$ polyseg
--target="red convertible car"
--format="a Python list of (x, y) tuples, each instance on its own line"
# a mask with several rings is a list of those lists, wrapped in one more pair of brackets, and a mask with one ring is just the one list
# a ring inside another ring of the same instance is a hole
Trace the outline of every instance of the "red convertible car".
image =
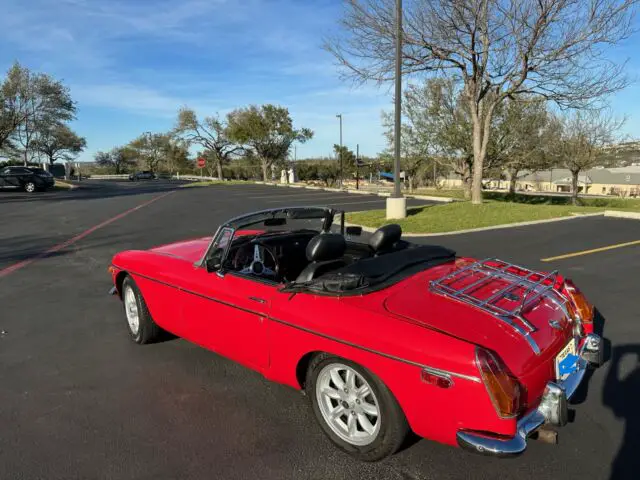
[(556, 272), (542, 273), (496, 259), (476, 260), (458, 257), (449, 248), (405, 242), (399, 225), (385, 225), (364, 241), (356, 227), (345, 228), (344, 213), (327, 208), (300, 207), (268, 210), (235, 218), (220, 226), (213, 237), (184, 241), (142, 251), (132, 250), (116, 254), (110, 267), (115, 293), (122, 299), (129, 332), (136, 344), (151, 343), (166, 331), (230, 358), (276, 381), (306, 392), (321, 428), (339, 448), (363, 460), (376, 461), (397, 451), (409, 430), (422, 437), (495, 456), (519, 455), (526, 449), (528, 437), (542, 428), (562, 426), (568, 421), (567, 403), (583, 379), (588, 368), (602, 363), (601, 338), (593, 332), (594, 308), (573, 283)]

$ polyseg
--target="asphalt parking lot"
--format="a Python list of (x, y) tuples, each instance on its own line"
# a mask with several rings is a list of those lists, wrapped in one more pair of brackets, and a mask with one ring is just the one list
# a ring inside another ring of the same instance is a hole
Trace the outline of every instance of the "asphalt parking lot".
[(172, 182), (159, 181), (139, 184), (92, 182), (77, 190), (34, 195), (0, 192), (0, 479), (327, 479), (581, 479), (638, 478), (640, 437), (640, 329), (637, 314), (640, 246), (633, 246), (546, 262), (542, 259), (640, 239), (640, 221), (595, 217), (533, 226), (423, 239), (425, 243), (440, 243), (457, 250), (460, 255), (483, 257), (494, 256), (546, 270), (557, 269), (575, 280), (597, 307), (605, 321), (600, 326), (611, 345), (609, 362), (591, 376), (575, 407), (575, 421), (561, 430), (558, 446), (532, 441), (523, 457), (505, 460), (476, 456), (425, 440), (417, 441), (391, 458), (376, 464), (362, 464), (335, 450), (316, 424), (305, 398), (294, 390), (267, 382), (260, 375), (179, 339), (141, 348), (129, 340), (119, 301), (106, 295), (110, 280), (106, 269), (113, 254), (124, 249), (141, 249), (181, 239), (212, 234), (219, 222), (244, 212), (283, 205), (332, 205), (355, 211), (385, 207), (382, 197), (260, 186), (225, 186), (185, 189)]

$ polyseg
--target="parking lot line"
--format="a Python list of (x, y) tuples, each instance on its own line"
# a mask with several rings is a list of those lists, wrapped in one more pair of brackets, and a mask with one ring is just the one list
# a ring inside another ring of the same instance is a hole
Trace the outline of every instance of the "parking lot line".
[(552, 257), (544, 258), (540, 260), (544, 262), (549, 262), (569, 258), (601, 252), (636, 245), (640, 245), (640, 239), (635, 241), (627, 242), (593, 249), (575, 252)]
[(167, 196), (176, 190), (173, 190), (157, 196), (148, 201), (127, 210), (98, 224), (67, 240), (29, 258), (0, 270), (0, 279), (36, 261), (47, 257), (75, 243), (94, 232), (118, 220)]

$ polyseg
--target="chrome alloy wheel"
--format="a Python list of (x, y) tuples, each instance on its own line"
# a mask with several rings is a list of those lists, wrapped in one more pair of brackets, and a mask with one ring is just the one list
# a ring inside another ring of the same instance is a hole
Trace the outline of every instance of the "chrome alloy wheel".
[(135, 294), (131, 286), (127, 285), (125, 289), (124, 296), (124, 304), (126, 315), (130, 330), (134, 336), (138, 334), (140, 324), (138, 306)]
[(342, 439), (352, 445), (364, 446), (374, 442), (380, 432), (381, 418), (381, 413), (378, 401), (369, 383), (354, 369), (346, 365), (338, 363), (326, 365), (319, 373), (316, 383), (316, 398), (323, 418), (332, 431)]
[(31, 193), (33, 193), (36, 189), (35, 183), (29, 182), (25, 185), (24, 189), (25, 187), (26, 192)]

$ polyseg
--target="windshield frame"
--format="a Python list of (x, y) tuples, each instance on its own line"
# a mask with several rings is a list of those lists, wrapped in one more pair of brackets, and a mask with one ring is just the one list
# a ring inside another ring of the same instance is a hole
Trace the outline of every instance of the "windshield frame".
[[(267, 220), (279, 218), (286, 219), (324, 219), (322, 227), (322, 232), (329, 232), (333, 223), (336, 215), (340, 215), (340, 234), (344, 235), (345, 231), (345, 211), (328, 207), (310, 206), (299, 206), (297, 207), (284, 207), (264, 210), (245, 214), (231, 219), (219, 226), (214, 235), (202, 258), (193, 265), (200, 267), (206, 266), (207, 261), (217, 249), (217, 244), (223, 231), (233, 230), (224, 251), (220, 264), (224, 265), (229, 248), (236, 237), (236, 233), (246, 227), (262, 223)], [(224, 272), (217, 272), (220, 276)]]

